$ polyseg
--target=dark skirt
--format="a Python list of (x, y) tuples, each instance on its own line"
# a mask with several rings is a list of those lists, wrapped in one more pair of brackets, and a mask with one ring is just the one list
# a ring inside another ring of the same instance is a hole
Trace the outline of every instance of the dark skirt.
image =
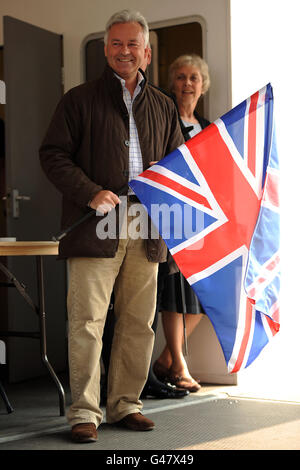
[[(173, 274), (169, 274), (164, 277), (160, 300), (160, 310), (182, 313), (183, 312), (183, 308), (181, 291), (180, 272)], [(185, 278), (184, 281), (184, 285), (186, 308), (186, 313), (192, 314), (196, 314), (205, 313), (195, 293)]]

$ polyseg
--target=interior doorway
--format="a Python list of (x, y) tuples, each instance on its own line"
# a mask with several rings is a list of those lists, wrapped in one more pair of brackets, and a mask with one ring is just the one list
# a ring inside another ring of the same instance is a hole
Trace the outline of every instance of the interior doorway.
[[(152, 52), (152, 61), (146, 72), (150, 82), (168, 92), (168, 70), (171, 63), (179, 56), (183, 54), (195, 53), (203, 57), (204, 51), (203, 42), (203, 28), (199, 21), (192, 21), (184, 24), (162, 25), (156, 25), (150, 26), (150, 41)], [(106, 59), (104, 53), (104, 33), (100, 33), (89, 36), (86, 40), (84, 47), (84, 77), (85, 81), (93, 80), (99, 77), (102, 73), (106, 64)], [(201, 116), (208, 118), (205, 114), (205, 102), (206, 98), (199, 100), (197, 110)]]
[[(10, 237), (20, 241), (48, 241), (60, 228), (60, 218), (61, 196), (44, 174), (39, 161), (39, 148), (56, 106), (62, 95), (62, 51), (63, 39), (61, 35), (8, 16), (3, 17), (3, 44), (0, 54), (3, 64), (0, 77), (5, 83), (5, 105), (1, 104), (1, 117), (4, 116), (5, 132), (5, 156), (1, 158), (0, 221), (0, 237)], [(66, 280), (64, 263), (58, 263), (54, 257), (47, 257), (44, 264), (45, 280), (47, 284), (45, 299), (47, 315), (47, 329), (49, 358), (56, 371), (65, 370), (66, 364), (66, 310), (65, 299)], [(5, 334), (7, 357), (5, 368), (5, 374), (11, 383), (46, 374), (46, 369), (40, 360), (39, 343), (33, 338)], [(0, 329), (6, 332), (21, 332), (36, 331), (38, 318), (20, 295), (16, 291), (1, 283), (7, 281), (5, 276), (0, 277)], [(0, 259), (11, 273), (26, 286), (26, 290), (36, 304), (38, 297), (35, 267), (30, 256), (8, 256)]]
[[(5, 104), (4, 106), (5, 98), (6, 97), (1, 95), (0, 106), (0, 238), (6, 237), (6, 206), (4, 198), (6, 193), (5, 166)], [(0, 272), (0, 330), (7, 330), (7, 316), (2, 313), (7, 311), (7, 289), (2, 287), (2, 281), (6, 281), (5, 280)], [(3, 46), (0, 46), (0, 81), (4, 82), (4, 56), (3, 52), (4, 50)], [(1, 358), (0, 361), (0, 379), (3, 379), (6, 372), (5, 367), (1, 363)]]
[[(5, 195), (5, 142), (5, 108), (4, 104), (1, 98), (0, 109), (0, 237), (5, 237), (6, 235), (5, 210), (5, 206), (3, 198)], [(3, 50), (3, 46), (0, 46), (0, 81), (4, 83), (4, 65)]]

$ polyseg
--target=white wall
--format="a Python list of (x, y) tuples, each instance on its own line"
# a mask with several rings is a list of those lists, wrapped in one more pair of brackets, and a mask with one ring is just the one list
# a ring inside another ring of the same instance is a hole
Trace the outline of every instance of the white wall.
[(300, 381), (299, 364), (300, 352), (299, 329), (300, 324), (299, 305), (299, 225), (298, 220), (299, 216), (300, 186), (299, 182), (300, 156), (298, 141), (299, 79), (300, 68), (299, 63), (299, 46), (300, 42), (299, 25), (299, 0), (253, 0), (249, 1), (231, 0), (232, 72), (232, 93), (234, 106), (270, 81), (273, 87), (278, 149), (281, 171), (281, 248), (282, 270), (281, 313), (281, 331), (265, 349), (261, 356), (246, 371), (239, 375), (239, 382), (278, 388), (289, 379), (289, 387), (299, 386)]

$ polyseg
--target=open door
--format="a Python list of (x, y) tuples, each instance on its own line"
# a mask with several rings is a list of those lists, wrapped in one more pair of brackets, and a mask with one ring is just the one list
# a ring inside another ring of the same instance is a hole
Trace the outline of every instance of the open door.
[[(62, 78), (62, 36), (8, 16), (4, 20), (4, 79), (6, 87), (5, 122), (6, 213), (6, 237), (15, 237), (20, 241), (32, 241), (51, 240), (53, 234), (59, 231), (61, 199), (60, 195), (44, 175), (40, 166), (38, 150), (55, 108), (63, 93)], [(65, 267), (63, 262), (56, 261), (55, 257), (44, 257), (45, 274), (48, 351), (49, 358), (56, 371), (64, 368), (66, 363), (65, 330), (66, 319), (65, 294)], [(41, 375), (46, 371), (40, 361), (38, 340), (24, 338), (9, 338), (7, 346), (7, 357), (9, 380), (14, 381)], [(7, 289), (7, 325), (9, 330), (32, 331), (37, 327), (37, 319), (15, 289)], [(16, 275), (19, 281), (24, 283), (29, 294), (36, 300), (36, 270), (34, 257), (8, 257), (6, 262), (9, 270)]]

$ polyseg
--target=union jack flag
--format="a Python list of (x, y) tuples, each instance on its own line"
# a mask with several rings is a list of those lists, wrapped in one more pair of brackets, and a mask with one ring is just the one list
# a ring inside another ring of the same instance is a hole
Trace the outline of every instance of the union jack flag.
[(194, 290), (212, 323), (222, 348), (229, 373), (233, 373), (250, 365), (269, 341), (279, 330), (279, 292), (280, 284), (279, 261), (279, 207), (278, 188), (279, 170), (273, 119), (273, 88), (268, 84), (194, 137), (130, 182), (131, 187), (147, 210), (180, 270)]

